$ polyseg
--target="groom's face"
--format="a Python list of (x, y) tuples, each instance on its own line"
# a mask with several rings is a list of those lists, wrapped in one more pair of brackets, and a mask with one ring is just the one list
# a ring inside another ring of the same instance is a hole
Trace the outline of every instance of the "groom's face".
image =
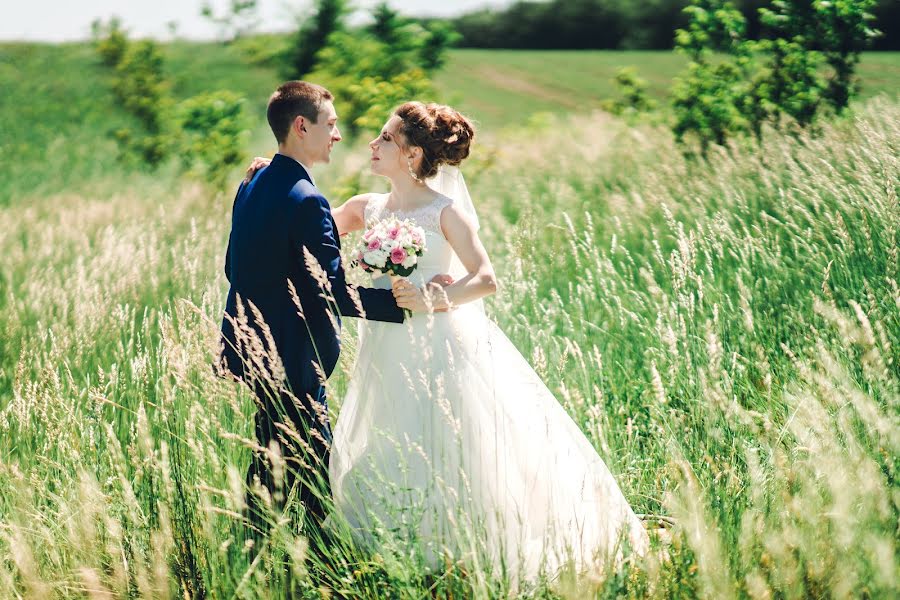
[(320, 109), (316, 123), (305, 120), (304, 126), (306, 130), (304, 137), (304, 141), (312, 161), (326, 163), (330, 162), (330, 155), (334, 144), (342, 139), (337, 124), (337, 114), (331, 101), (326, 101)]

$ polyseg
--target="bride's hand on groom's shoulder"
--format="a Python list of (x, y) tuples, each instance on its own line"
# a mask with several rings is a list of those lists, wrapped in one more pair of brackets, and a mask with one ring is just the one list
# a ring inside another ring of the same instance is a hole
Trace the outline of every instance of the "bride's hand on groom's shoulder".
[(267, 166), (271, 163), (271, 159), (264, 157), (255, 157), (251, 162), (246, 172), (244, 183), (249, 183), (257, 171)]

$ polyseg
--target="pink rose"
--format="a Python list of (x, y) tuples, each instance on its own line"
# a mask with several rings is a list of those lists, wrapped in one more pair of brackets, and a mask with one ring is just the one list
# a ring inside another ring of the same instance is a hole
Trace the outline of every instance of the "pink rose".
[(393, 264), (400, 264), (406, 259), (408, 255), (406, 251), (402, 248), (397, 247), (391, 253), (390, 258)]
[(380, 239), (374, 238), (368, 241), (368, 250), (375, 250), (380, 249), (381, 245)]
[(390, 239), (395, 240), (399, 235), (399, 231), (400, 233), (399, 227), (394, 226), (391, 230), (390, 229), (388, 236), (389, 234)]

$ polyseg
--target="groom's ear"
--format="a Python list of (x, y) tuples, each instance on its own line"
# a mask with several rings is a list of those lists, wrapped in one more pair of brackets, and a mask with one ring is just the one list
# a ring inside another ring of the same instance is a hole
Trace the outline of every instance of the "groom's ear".
[(305, 125), (305, 119), (302, 115), (298, 115), (293, 122), (292, 127), (297, 135), (302, 138), (307, 131)]

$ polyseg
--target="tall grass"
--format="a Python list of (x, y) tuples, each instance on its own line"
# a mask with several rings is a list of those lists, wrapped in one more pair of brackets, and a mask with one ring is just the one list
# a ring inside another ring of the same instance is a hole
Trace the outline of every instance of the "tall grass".
[[(608, 463), (636, 511), (674, 517), (671, 546), (630, 568), (542, 583), (525, 594), (534, 597), (697, 597), (716, 598), (893, 597), (897, 595), (900, 440), (900, 257), (899, 156), (900, 103), (880, 97), (814, 136), (767, 135), (763, 148), (731, 147), (700, 163), (685, 160), (662, 129), (630, 128), (603, 115), (553, 122), (544, 127), (484, 140), (465, 169), (484, 224), (481, 232), (499, 275), (501, 290), (487, 310), (531, 362)], [(339, 536), (329, 565), (307, 564), (306, 542), (287, 519), (276, 525), (269, 549), (255, 557), (241, 536), (242, 480), (249, 458), (253, 402), (241, 387), (215, 378), (210, 370), (226, 285), (221, 273), (231, 199), (187, 184), (150, 179), (106, 194), (54, 194), (0, 208), (0, 593), (4, 597), (318, 597), (326, 586), (342, 597), (499, 597), (510, 593), (509, 583), (458, 570), (426, 575), (414, 559), (364, 552)], [(336, 411), (354, 358), (353, 323), (349, 323), (341, 369), (329, 384)], [(318, 177), (325, 186), (358, 169), (361, 147)], [(363, 175), (363, 186), (382, 185)]]

